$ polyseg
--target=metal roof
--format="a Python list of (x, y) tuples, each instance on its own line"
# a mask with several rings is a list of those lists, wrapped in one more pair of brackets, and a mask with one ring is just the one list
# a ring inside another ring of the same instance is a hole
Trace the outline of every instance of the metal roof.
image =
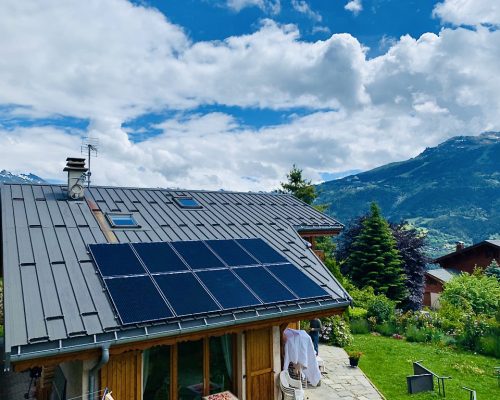
[[(5, 184), (0, 186), (1, 194), (5, 321), (5, 350), (13, 361), (82, 348), (94, 347), (103, 342), (123, 342), (176, 334), (186, 331), (208, 329), (214, 326), (233, 325), (254, 319), (262, 319), (301, 312), (347, 306), (350, 297), (316, 256), (305, 244), (297, 232), (296, 227), (315, 227), (319, 229), (342, 229), (341, 224), (290, 195), (279, 194), (196, 191), (108, 187), (92, 187), (85, 192), (86, 200), (77, 201), (68, 199), (63, 185)], [(215, 313), (202, 318), (185, 318), (174, 323), (159, 323), (125, 328), (120, 325), (87, 250), (87, 244), (108, 242), (92, 211), (132, 213), (140, 225), (140, 229), (112, 229), (119, 242), (140, 242), (261, 237), (301, 268), (303, 272), (331, 294), (331, 300), (296, 302), (279, 306), (263, 307), (228, 313)], [(202, 209), (181, 209), (172, 198), (176, 196), (191, 196), (202, 205)]]
[(450, 269), (438, 268), (439, 269), (428, 270), (427, 269), (426, 274), (438, 280), (443, 283), (449, 282), (452, 278), (460, 273), (460, 271), (454, 269)]
[(454, 257), (454, 256), (465, 253), (478, 247), (485, 246), (490, 246), (490, 245), (495, 247), (500, 248), (500, 240), (484, 240), (484, 241), (477, 243), (459, 250), (456, 250), (433, 260), (432, 259), (432, 263), (438, 263), (448, 258)]

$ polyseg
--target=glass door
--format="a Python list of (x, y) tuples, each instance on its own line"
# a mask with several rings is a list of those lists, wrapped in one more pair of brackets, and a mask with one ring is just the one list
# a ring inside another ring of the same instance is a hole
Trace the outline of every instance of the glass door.
[(170, 346), (159, 346), (143, 351), (143, 400), (170, 400), (170, 379), (171, 375), (170, 360)]
[(199, 400), (202, 398), (204, 389), (204, 379), (203, 360), (204, 362), (203, 340), (199, 340), (197, 341), (182, 342), (178, 344), (177, 377), (178, 375), (178, 400)]

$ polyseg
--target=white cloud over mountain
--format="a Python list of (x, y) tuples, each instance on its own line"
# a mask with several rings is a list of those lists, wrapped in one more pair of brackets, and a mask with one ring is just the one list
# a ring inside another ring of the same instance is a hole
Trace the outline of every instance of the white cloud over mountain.
[[(45, 178), (60, 177), (65, 157), (79, 152), (80, 135), (89, 133), (100, 138), (101, 153), (96, 162), (93, 177), (96, 183), (131, 185), (253, 190), (271, 189), (277, 186), (293, 163), (305, 168), (308, 177), (319, 179), (320, 173), (369, 168), (387, 162), (406, 158), (453, 135), (499, 129), (500, 83), (497, 78), (497, 67), (500, 62), (500, 31), (479, 27), (474, 30), (459, 28), (444, 28), (438, 35), (427, 33), (416, 39), (406, 35), (393, 42), (385, 54), (369, 60), (361, 43), (350, 34), (335, 34), (325, 41), (309, 42), (302, 40), (297, 27), (264, 20), (254, 33), (230, 38), (223, 41), (193, 42), (182, 28), (169, 22), (159, 11), (131, 4), (123, 0), (58, 2), (13, 1), (0, 3), (0, 105), (10, 105), (1, 118), (17, 116), (69, 116), (91, 119), (88, 132), (45, 126), (0, 129), (0, 167), (14, 171), (32, 171)], [(248, 127), (234, 117), (222, 112), (201, 113), (196, 108), (201, 105), (220, 105), (281, 110), (287, 114), (295, 108), (302, 110), (300, 115), (292, 115), (279, 124), (257, 128)], [(156, 126), (162, 133), (135, 144), (122, 124), (149, 111), (171, 110), (173, 115)]]

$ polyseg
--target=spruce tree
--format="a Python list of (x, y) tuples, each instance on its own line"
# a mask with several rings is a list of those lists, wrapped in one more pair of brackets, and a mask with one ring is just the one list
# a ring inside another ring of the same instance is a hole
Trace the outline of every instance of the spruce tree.
[(317, 196), (315, 189), (310, 180), (303, 179), (302, 173), (303, 171), (294, 164), (291, 169), (287, 176), (287, 182), (281, 182), (281, 193), (289, 193), (308, 204), (312, 204)]
[(500, 280), (500, 267), (496, 259), (493, 259), (489, 266), (485, 269), (485, 275), (489, 276), (493, 276)]
[(406, 296), (405, 281), (405, 276), (403, 272), (402, 259), (396, 247), (396, 243), (386, 220), (382, 217), (378, 205), (371, 203), (371, 211), (367, 218), (362, 222), (362, 228), (353, 245), (353, 250), (346, 261), (348, 269), (353, 283), (359, 287), (371, 286), (377, 294), (383, 294), (393, 300), (400, 301)]

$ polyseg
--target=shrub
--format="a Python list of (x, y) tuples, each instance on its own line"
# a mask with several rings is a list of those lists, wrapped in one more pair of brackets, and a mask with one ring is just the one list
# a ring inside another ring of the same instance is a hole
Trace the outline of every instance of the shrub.
[(396, 333), (397, 329), (394, 323), (390, 322), (385, 322), (375, 327), (376, 331), (380, 333), (381, 335), (389, 337)]
[(390, 320), (394, 315), (395, 303), (383, 295), (377, 295), (373, 299), (369, 301), (367, 309), (367, 317), (375, 317), (377, 324), (381, 324), (382, 323)]
[(367, 309), (369, 302), (375, 298), (376, 296), (372, 287), (366, 287), (362, 289), (356, 288), (352, 283), (348, 283), (344, 286), (353, 299), (353, 303), (354, 307), (358, 307), (362, 308)]
[(350, 307), (348, 310), (348, 314), (351, 319), (363, 319), (367, 318), (367, 310), (363, 308), (359, 307)]
[(482, 316), (477, 316), (473, 314), (468, 314), (465, 319), (464, 324), (464, 329), (462, 334), (460, 335), (459, 340), (460, 345), (468, 349), (473, 350), (479, 350), (480, 348), (479, 344), (480, 338), (484, 336), (488, 333), (493, 329), (492, 321), (488, 321), (486, 317)]
[(500, 306), (500, 284), (496, 278), (488, 276), (476, 272), (472, 274), (463, 273), (445, 284), (443, 292), (440, 299), (460, 309), (473, 311), (476, 314), (484, 314), (490, 316), (494, 316)]
[(413, 325), (409, 325), (406, 331), (405, 335), (408, 342), (426, 342), (426, 333), (421, 329), (420, 329)]
[(500, 338), (496, 335), (489, 335), (479, 339), (479, 351), (483, 354), (493, 356), (500, 359)]
[(349, 346), (353, 341), (353, 337), (350, 331), (349, 326), (344, 319), (339, 316), (332, 316), (334, 317), (325, 318), (323, 321), (323, 327), (320, 333), (320, 339), (323, 341), (336, 346), (343, 347)]
[(365, 319), (351, 319), (350, 324), (350, 328), (352, 333), (357, 334), (365, 334), (370, 332), (370, 327), (368, 321)]

